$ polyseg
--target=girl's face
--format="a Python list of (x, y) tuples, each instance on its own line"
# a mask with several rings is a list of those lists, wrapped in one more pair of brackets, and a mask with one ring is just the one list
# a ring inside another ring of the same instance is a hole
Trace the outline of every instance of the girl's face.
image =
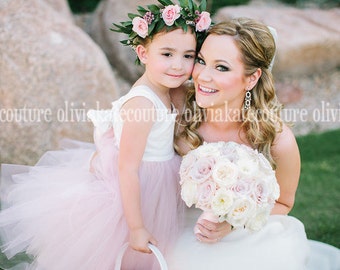
[(203, 108), (211, 108), (215, 109), (219, 108), (223, 109), (227, 106), (232, 109), (240, 109), (244, 101), (245, 93), (248, 83), (247, 79), (244, 74), (244, 66), (241, 60), (241, 54), (232, 37), (225, 35), (217, 35), (211, 34), (206, 38), (198, 55), (198, 58), (192, 74), (194, 80), (196, 93), (196, 101), (199, 106)]
[(196, 54), (196, 39), (194, 35), (191, 31), (185, 32), (181, 29), (177, 29), (170, 32), (163, 32), (155, 35), (150, 43), (145, 47), (145, 53), (142, 57), (141, 61), (145, 64), (146, 75), (151, 83), (158, 88), (174, 88), (178, 87), (186, 81), (191, 75)]

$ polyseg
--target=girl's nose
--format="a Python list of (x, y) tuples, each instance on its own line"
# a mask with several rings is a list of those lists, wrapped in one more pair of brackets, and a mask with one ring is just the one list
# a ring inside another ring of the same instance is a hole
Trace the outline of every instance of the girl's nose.
[(173, 60), (172, 63), (172, 68), (177, 70), (182, 69), (183, 65), (182, 59), (177, 58)]

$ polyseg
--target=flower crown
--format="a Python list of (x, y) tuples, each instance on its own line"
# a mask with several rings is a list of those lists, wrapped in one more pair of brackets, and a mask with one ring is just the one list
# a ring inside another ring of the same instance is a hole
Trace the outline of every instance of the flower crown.
[[(165, 28), (170, 31), (173, 28), (181, 28), (186, 32), (190, 26), (196, 35), (198, 47), (203, 41), (206, 31), (210, 27), (211, 23), (210, 13), (205, 11), (206, 7), (206, 0), (202, 0), (200, 4), (196, 5), (192, 0), (178, 0), (180, 5), (175, 4), (170, 0), (157, 0), (162, 5), (151, 4), (146, 7), (138, 6), (137, 10), (139, 14), (135, 14), (129, 13), (128, 16), (131, 20), (123, 22), (120, 22), (120, 25), (113, 23), (114, 28), (111, 28), (110, 30), (127, 34), (128, 38), (125, 40), (119, 41), (124, 45), (134, 48), (141, 43), (141, 39), (150, 38)], [(137, 63), (140, 63), (137, 57)]]

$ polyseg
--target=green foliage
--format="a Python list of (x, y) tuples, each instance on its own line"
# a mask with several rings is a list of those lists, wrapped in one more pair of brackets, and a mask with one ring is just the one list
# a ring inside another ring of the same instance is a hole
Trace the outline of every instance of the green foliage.
[[(73, 13), (83, 13), (90, 12), (94, 11), (100, 1), (101, 0), (68, 0), (71, 9)], [(213, 13), (218, 9), (222, 7), (236, 5), (243, 5), (247, 4), (251, 0), (207, 0), (207, 8), (209, 12)], [(166, 5), (168, 1), (166, 0), (162, 0), (165, 6)], [(184, 0), (180, 0), (180, 2), (186, 1)], [(199, 2), (203, 2), (201, 1), (199, 0)], [(203, 7), (200, 8), (204, 9)]]
[(301, 220), (304, 224), (308, 238), (328, 243), (340, 248), (340, 229), (338, 225), (340, 222), (340, 203), (339, 199), (340, 191), (340, 183), (339, 179), (340, 171), (340, 144), (338, 143), (340, 136), (340, 129), (319, 134), (312, 134), (297, 138), (301, 154), (302, 165), (300, 181), (296, 197), (295, 205), (290, 215), (294, 216)]
[(73, 13), (85, 13), (94, 11), (98, 4), (99, 4), (100, 0), (68, 0), (69, 5)]
[(249, 0), (207, 0), (207, 10), (213, 14), (219, 9), (228, 6), (232, 6), (245, 5), (249, 3), (251, 1)]

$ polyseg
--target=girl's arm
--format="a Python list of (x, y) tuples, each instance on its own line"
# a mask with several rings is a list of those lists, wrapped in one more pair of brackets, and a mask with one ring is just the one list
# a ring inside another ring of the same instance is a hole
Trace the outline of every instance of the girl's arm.
[(279, 184), (280, 188), (280, 196), (275, 205), (273, 209), (271, 214), (278, 214), (285, 215), (289, 213), (293, 207), (295, 199), (295, 196), (299, 181), (301, 164), (300, 159), (300, 155), (297, 143), (293, 133), (285, 124), (281, 133), (279, 133), (276, 139), (272, 148), (272, 155), (277, 164), (276, 173), (277, 180)]
[(150, 117), (141, 118), (143, 110), (150, 113), (154, 108), (152, 102), (143, 97), (135, 97), (126, 102), (122, 108), (121, 113), (122, 118), (124, 121), (120, 142), (119, 163), (119, 174), (120, 188), (123, 208), (130, 234), (129, 237), (130, 246), (134, 249), (142, 252), (151, 253), (151, 251), (147, 245), (150, 241), (153, 244), (157, 245), (156, 241), (153, 237), (147, 230), (144, 225), (141, 209), (140, 187), (138, 174), (139, 168), (145, 149), (147, 138), (151, 130), (153, 123), (153, 119)]

